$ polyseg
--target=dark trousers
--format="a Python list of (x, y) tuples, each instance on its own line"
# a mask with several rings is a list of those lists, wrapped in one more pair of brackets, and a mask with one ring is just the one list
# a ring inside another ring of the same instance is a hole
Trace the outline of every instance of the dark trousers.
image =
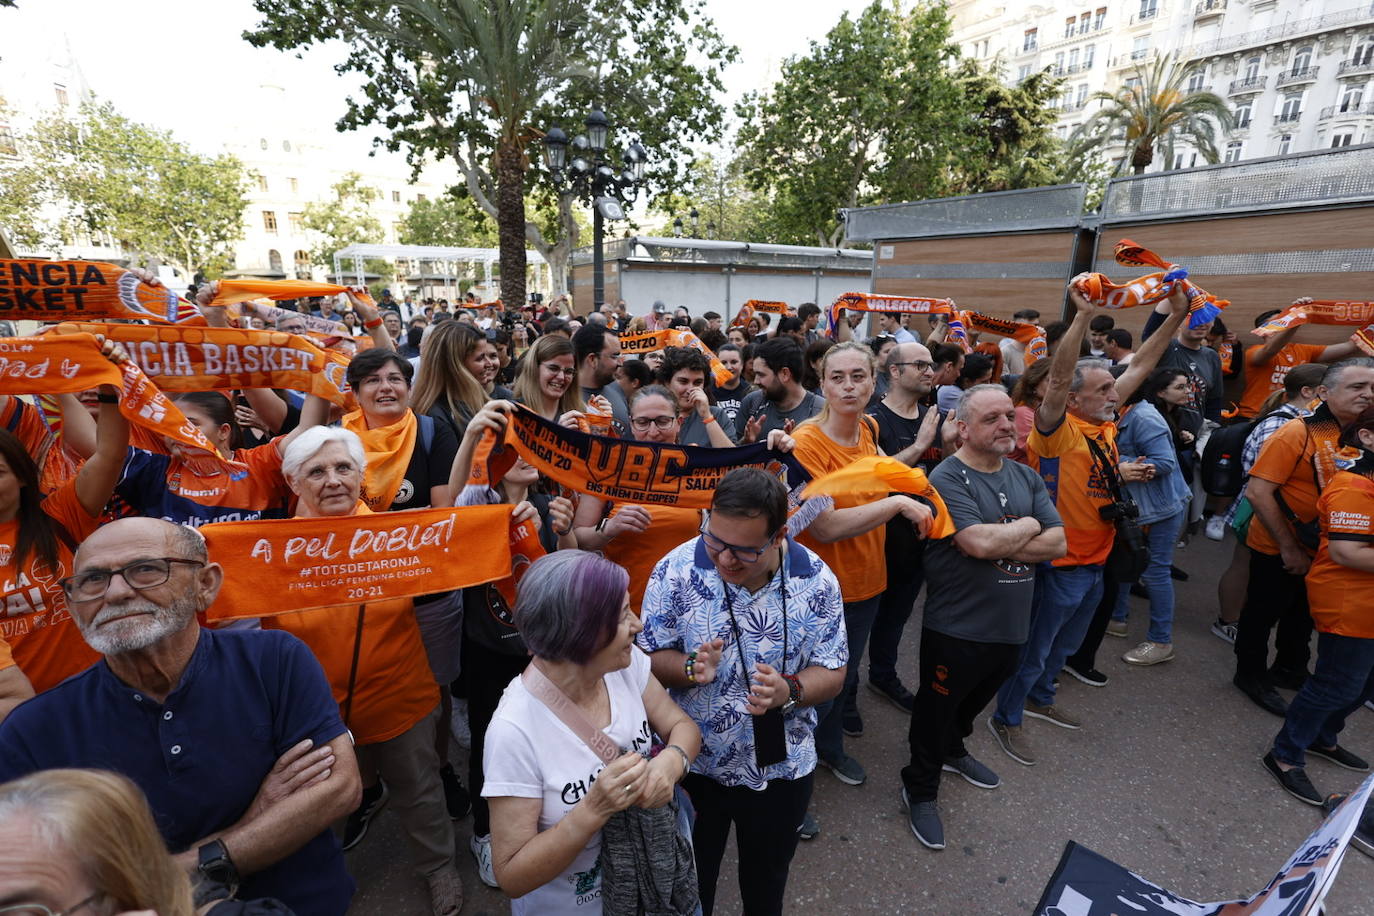
[[(924, 581), (923, 565), (919, 554), (896, 563), (889, 557), (887, 589), (881, 596), (869, 639), (869, 658), (868, 677), (871, 683), (889, 683), (897, 680), (896, 666), (900, 641)], [(857, 666), (859, 660), (855, 659), (851, 662)]]
[(1374, 695), (1374, 640), (1322, 632), (1318, 636), (1318, 651), (1315, 669), (1289, 706), (1284, 725), (1274, 742), (1273, 751), (1276, 760), (1296, 766), (1304, 766), (1306, 749), (1314, 745), (1325, 748), (1336, 747), (1347, 717)]
[(1110, 574), (1104, 565), (1103, 579), (1104, 587), (1103, 594), (1079, 648), (1068, 658), (1066, 665), (1082, 672), (1086, 672), (1095, 668), (1095, 657), (1105, 636), (1107, 626), (1112, 617), (1119, 593), (1119, 584)]
[(683, 782), (696, 811), (693, 839), (701, 902), (705, 916), (713, 912), (717, 881), (732, 822), (735, 827), (742, 912), (751, 916), (771, 916), (783, 913), (785, 885), (799, 839), (796, 827), (802, 820), (810, 801), (814, 773), (796, 780), (772, 779), (762, 792), (743, 786), (728, 787), (700, 774), (690, 773)]
[(964, 741), (972, 732), (976, 718), (995, 696), (1002, 685), (1017, 670), (1021, 646), (970, 641), (922, 628), (920, 648), (920, 679), (908, 733), (911, 761), (900, 773), (911, 802), (932, 801), (937, 797), (943, 762), (967, 755)]
[(473, 832), (476, 837), (491, 833), (489, 804), (481, 794), (484, 779), (483, 764), (485, 734), (505, 689), (513, 679), (521, 674), (529, 661), (528, 657), (501, 654), (478, 645), (473, 639), (463, 638), (461, 646), (462, 681), (466, 684), (471, 742), (469, 753), (469, 783), (472, 793)]
[(1234, 648), (1237, 677), (1261, 681), (1267, 680), (1269, 635), (1277, 623), (1276, 651), (1273, 669), (1289, 672), (1306, 672), (1310, 654), (1309, 643), (1313, 625), (1309, 610), (1304, 577), (1292, 575), (1284, 571), (1281, 557), (1252, 550), (1246, 598), (1239, 620)]

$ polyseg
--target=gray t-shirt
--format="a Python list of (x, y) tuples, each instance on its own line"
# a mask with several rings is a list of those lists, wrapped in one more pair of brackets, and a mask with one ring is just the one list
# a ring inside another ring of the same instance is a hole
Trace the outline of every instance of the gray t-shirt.
[[(680, 426), (677, 440), (678, 444), (695, 446), (712, 447), (707, 426), (694, 410), (684, 420)], [(732, 443), (738, 442), (733, 421), (721, 406), (712, 406), (709, 410)]]
[(795, 426), (819, 413), (825, 403), (823, 398), (808, 391), (798, 405), (790, 411), (780, 411), (777, 404), (769, 399), (762, 389), (756, 389), (745, 396), (737, 416), (736, 426), (741, 437), (748, 422), (756, 416), (762, 416), (763, 421), (756, 441), (766, 441), (768, 434), (774, 429), (783, 429), (786, 421), (792, 420)]
[(594, 395), (602, 395), (609, 401), (612, 407), (613, 421), (621, 438), (629, 438), (631, 429), (628, 405), (623, 392), (617, 383), (613, 381), (598, 389), (594, 388), (582, 387), (581, 390), (584, 402)]
[[(925, 564), (927, 590), (923, 626), (942, 634), (971, 641), (1004, 644), (1022, 644), (1028, 637), (1036, 567), (1008, 560), (989, 561), (972, 558), (958, 550), (952, 536), (928, 543)], [(943, 499), (957, 531), (979, 524), (1007, 523), (1033, 515), (1044, 529), (1063, 525), (1041, 478), (1030, 467), (1006, 459), (997, 473), (978, 472), (952, 456), (943, 460), (930, 475), (930, 480)]]
[(1185, 406), (1197, 411), (1207, 419), (1220, 422), (1223, 399), (1223, 375), (1220, 357), (1216, 350), (1204, 345), (1196, 350), (1189, 349), (1176, 340), (1171, 340), (1158, 364), (1158, 368), (1177, 369), (1187, 374), (1191, 397)]

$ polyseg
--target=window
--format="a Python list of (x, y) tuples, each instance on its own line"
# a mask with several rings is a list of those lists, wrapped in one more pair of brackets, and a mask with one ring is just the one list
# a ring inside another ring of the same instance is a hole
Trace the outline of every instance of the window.
[(1189, 93), (1194, 93), (1202, 91), (1205, 79), (1205, 73), (1200, 70), (1189, 73), (1186, 90)]
[(1243, 128), (1250, 126), (1252, 111), (1252, 102), (1248, 100), (1237, 104), (1234, 110), (1234, 115), (1237, 128)]
[(1331, 144), (1331, 148), (1335, 149), (1352, 145), (1354, 137), (1353, 131), (1346, 131), (1333, 135)]
[(1241, 157), (1243, 146), (1243, 141), (1233, 141), (1228, 143), (1226, 147), (1223, 161), (1228, 163), (1238, 161)]
[(262, 211), (263, 215), (263, 221), (264, 229), (267, 233), (276, 234), (278, 229), (276, 217), (274, 211)]
[(1025, 31), (1023, 38), (1023, 52), (1034, 51), (1037, 47), (1037, 36), (1038, 30), (1034, 28)]
[(57, 106), (61, 108), (68, 108), (69, 101), (67, 89), (63, 84), (54, 84), (55, 97)]
[(1103, 28), (1107, 10), (1103, 7), (1096, 10), (1094, 21), (1094, 30), (1099, 30)]
[(1134, 39), (1131, 55), (1131, 60), (1139, 60), (1143, 59), (1147, 56), (1149, 48), (1149, 35), (1138, 37)]
[(1140, 0), (1140, 7), (1138, 17), (1139, 21), (1153, 18), (1158, 14), (1158, 0)]
[(417, 194), (415, 199), (419, 202), (426, 202), (427, 198), (425, 194)]
[(1286, 155), (1290, 152), (1292, 140), (1292, 134), (1284, 134), (1280, 137), (1277, 149), (1277, 155)]
[(258, 187), (260, 192), (268, 192), (269, 188), (266, 176), (259, 174), (257, 178)]
[(291, 145), (289, 140), (284, 140), (282, 144), (283, 151), (290, 153), (291, 149)]
[(1031, 69), (1030, 65), (1022, 65), (1018, 67), (1017, 81), (1018, 83), (1024, 81), (1030, 74)]
[(1078, 72), (1079, 68), (1079, 63), (1080, 51), (1077, 47), (1069, 51), (1067, 60), (1069, 72)]
[(1079, 25), (1078, 32), (1080, 35), (1085, 34), (1089, 31), (1092, 17), (1090, 11), (1084, 11), (1079, 17)]
[(309, 279), (311, 272), (311, 263), (309, 253), (303, 250), (297, 250), (294, 255), (295, 272), (298, 279)]
[(1297, 74), (1307, 70), (1310, 67), (1312, 58), (1312, 46), (1305, 46), (1297, 51), (1294, 56), (1292, 68), (1292, 73)]
[(0, 125), (0, 156), (18, 156), (18, 151), (17, 146), (12, 128), (6, 125)]
[(303, 216), (301, 212), (292, 212), (288, 214), (289, 227), (292, 234), (300, 235), (304, 233), (303, 220)]
[(1286, 95), (1282, 100), (1279, 115), (1279, 121), (1290, 121), (1297, 120), (1301, 114), (1301, 106), (1303, 94)]
[(1175, 155), (1172, 168), (1176, 170), (1195, 167), (1197, 163), (1197, 158), (1198, 154), (1195, 152), (1189, 152), (1185, 153), (1179, 153)]
[(1338, 110), (1342, 113), (1357, 110), (1363, 101), (1364, 85), (1356, 85), (1354, 86), (1348, 86), (1344, 89)]
[(1083, 69), (1088, 70), (1092, 68), (1094, 60), (1095, 50), (1095, 45), (1086, 45), (1083, 50)]
[(1086, 104), (1089, 87), (1087, 83), (1080, 83), (1077, 88), (1076, 101), (1077, 107), (1081, 108)]
[(1063, 75), (1064, 63), (1065, 54), (1062, 51), (1055, 54), (1053, 69), (1055, 75)]
[(298, 193), (298, 183), (296, 178), (293, 177), (288, 179), (290, 191), (293, 195), (294, 194)]
[(1127, 77), (1124, 84), (1126, 89), (1138, 89), (1141, 85), (1142, 79), (1138, 76)]
[(269, 148), (269, 144), (267, 138), (261, 138), (260, 141), (260, 149), (265, 151)]
[(1066, 21), (1064, 36), (1066, 38), (1071, 38), (1075, 33), (1077, 21), (1076, 17), (1069, 17)]
[(1374, 39), (1367, 38), (1362, 40), (1355, 47), (1351, 60), (1352, 63), (1358, 65), (1367, 65), (1374, 62)]
[(269, 269), (273, 272), (279, 273), (282, 272), (282, 259), (279, 251), (273, 249), (268, 252)]
[(1261, 57), (1252, 57), (1246, 61), (1243, 80), (1250, 81), (1257, 79), (1259, 76), (1261, 61)]
[(391, 193), (391, 198), (393, 203), (397, 204), (401, 203), (401, 192), (397, 190), (393, 190)]

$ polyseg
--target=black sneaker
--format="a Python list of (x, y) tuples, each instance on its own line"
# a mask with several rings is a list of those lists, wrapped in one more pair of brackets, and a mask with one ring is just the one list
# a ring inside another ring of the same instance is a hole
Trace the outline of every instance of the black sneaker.
[(348, 816), (345, 826), (342, 844), (344, 850), (350, 850), (359, 844), (365, 836), (372, 820), (385, 804), (389, 797), (389, 790), (385, 783), (379, 779), (377, 784), (363, 789), (361, 801), (357, 809)]
[(1271, 750), (1262, 759), (1262, 763), (1265, 768), (1276, 780), (1284, 790), (1297, 799), (1313, 806), (1322, 806), (1324, 798), (1315, 788), (1302, 767), (1294, 767), (1287, 770), (1280, 768)]
[(945, 846), (942, 821), (939, 816), (937, 804), (933, 801), (911, 803), (905, 786), (901, 791), (901, 800), (909, 815), (909, 824), (913, 833), (922, 844), (933, 850), (943, 850)]
[(1304, 670), (1292, 670), (1276, 668), (1271, 668), (1269, 672), (1269, 681), (1273, 686), (1291, 690), (1300, 690), (1310, 674)]
[(1338, 745), (1330, 749), (1322, 748), (1315, 745), (1307, 748), (1307, 754), (1319, 757), (1344, 768), (1359, 772), (1367, 772), (1370, 768), (1369, 763), (1357, 755)]
[(842, 715), (842, 730), (846, 736), (855, 738), (862, 737), (864, 730), (863, 720), (857, 712), (853, 712), (845, 711)]
[(812, 840), (819, 834), (820, 830), (818, 822), (809, 810), (805, 814), (802, 822), (797, 828), (797, 834), (801, 840)]
[(443, 787), (447, 811), (451, 819), (456, 821), (466, 816), (471, 810), (471, 796), (450, 764), (444, 764), (439, 771)]
[[(1354, 833), (1351, 838), (1351, 845), (1368, 856), (1374, 857), (1374, 807), (1367, 804)], [(1327, 797), (1322, 806), (1325, 817), (1329, 817), (1335, 810), (1348, 796), (1344, 793), (1337, 793)]]
[(896, 677), (889, 681), (879, 681), (869, 680), (868, 685), (870, 689), (887, 700), (907, 714), (911, 714), (913, 710), (915, 697)]
[(1233, 678), (1233, 684), (1238, 688), (1258, 706), (1268, 712), (1282, 718), (1286, 716), (1288, 705), (1272, 686), (1265, 682), (1247, 678), (1237, 673)]
[(1109, 677), (1093, 667), (1084, 672), (1070, 665), (1065, 665), (1062, 670), (1081, 682), (1092, 687), (1103, 687), (1108, 683)]

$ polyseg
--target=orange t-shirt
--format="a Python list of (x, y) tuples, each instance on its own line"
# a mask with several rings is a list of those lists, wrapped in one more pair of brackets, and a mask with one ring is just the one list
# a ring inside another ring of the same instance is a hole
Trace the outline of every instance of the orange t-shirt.
[[(434, 710), (440, 698), (415, 616), (412, 598), (366, 602), (351, 711), (345, 723), (359, 745), (378, 743), (401, 735)], [(308, 645), (323, 668), (341, 712), (345, 709), (358, 623), (358, 604), (348, 604), (288, 613), (262, 618), (262, 627), (289, 631)], [(356, 514), (371, 514), (361, 502)]]
[[(702, 520), (702, 510), (662, 506), (640, 506), (650, 515), (651, 523), (645, 531), (634, 534), (623, 534), (609, 542), (602, 551), (604, 556), (625, 568), (630, 578), (629, 585), (630, 607), (639, 616), (641, 602), (650, 576), (657, 562), (678, 546), (698, 536)], [(611, 512), (612, 517), (621, 507), (616, 505)]]
[[(1318, 497), (1322, 488), (1336, 473), (1336, 457), (1339, 451), (1339, 426), (1323, 405), (1313, 417), (1310, 424), (1301, 419), (1290, 420), (1265, 441), (1250, 472), (1251, 476), (1279, 485), (1279, 492), (1288, 506), (1300, 521), (1308, 522), (1316, 518)], [(1247, 543), (1250, 548), (1269, 555), (1279, 555), (1279, 545), (1264, 523), (1257, 516), (1249, 528)]]
[(1053, 566), (1078, 566), (1104, 563), (1112, 548), (1115, 535), (1114, 524), (1101, 518), (1097, 509), (1112, 502), (1107, 481), (1087, 444), (1087, 437), (1092, 435), (1113, 465), (1119, 461), (1116, 445), (1117, 428), (1114, 423), (1093, 424), (1066, 413), (1065, 419), (1053, 433), (1044, 436), (1038, 428), (1032, 430), (1027, 442), (1030, 466), (1040, 474), (1063, 521), (1068, 548), (1066, 556), (1053, 561)]
[(1318, 631), (1345, 636), (1369, 639), (1374, 638), (1374, 574), (1354, 569), (1335, 562), (1329, 555), (1329, 541), (1333, 539), (1374, 543), (1374, 482), (1363, 475), (1342, 471), (1337, 473), (1318, 499), (1317, 508), (1321, 520), (1322, 536), (1319, 549), (1306, 577), (1310, 611)]
[[(95, 663), (100, 657), (83, 639), (71, 616), (66, 597), (58, 581), (73, 570), (73, 552), (60, 537), (57, 544), (57, 570), (50, 569), (30, 553), (23, 568), (15, 568), (14, 559), (17, 549), (18, 521), (0, 524), (0, 598), (4, 603), (4, 613), (0, 621), (0, 638), (9, 643), (14, 661), (28, 678), (36, 691), (46, 690)], [(66, 530), (73, 542), (79, 542), (98, 527), (98, 520), (87, 515), (76, 497), (74, 480), (70, 480), (44, 499), (41, 505), (46, 514)]]
[(47, 495), (75, 476), (80, 464), (80, 458), (68, 450), (46, 424), (39, 410), (33, 405), (16, 396), (9, 396), (8, 400), (0, 414), (0, 427), (14, 434), (25, 446), (39, 468), (39, 488), (42, 495)]
[[(886, 525), (879, 525), (866, 533), (831, 543), (820, 543), (805, 532), (798, 538), (799, 542), (816, 552), (838, 578), (844, 603), (863, 601), (886, 590), (885, 536)], [(794, 455), (814, 478), (842, 468), (861, 458), (878, 454), (872, 421), (865, 419), (860, 424), (858, 445), (848, 447), (837, 444), (815, 422), (800, 426), (792, 434), (795, 444)], [(886, 496), (886, 492), (837, 495), (833, 497), (836, 510), (864, 505)]]
[(1250, 356), (1264, 345), (1251, 346), (1245, 350), (1245, 388), (1238, 407), (1239, 417), (1248, 418), (1256, 416), (1267, 398), (1274, 392), (1282, 388), (1287, 373), (1296, 366), (1315, 361), (1325, 349), (1323, 345), (1292, 343), (1283, 346), (1265, 365), (1253, 365), (1249, 363)]

